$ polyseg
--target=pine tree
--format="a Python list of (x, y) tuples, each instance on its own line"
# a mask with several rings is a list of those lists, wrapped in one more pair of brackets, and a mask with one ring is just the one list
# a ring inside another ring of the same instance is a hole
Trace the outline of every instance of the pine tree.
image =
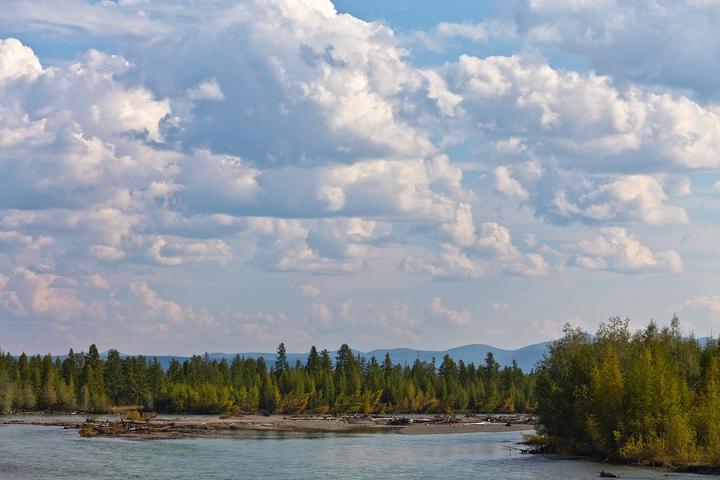
[(104, 370), (104, 383), (107, 394), (111, 402), (116, 405), (120, 404), (124, 399), (123, 397), (126, 390), (125, 378), (122, 365), (122, 361), (117, 350), (111, 348), (108, 352)]
[(306, 363), (306, 370), (313, 373), (316, 373), (320, 367), (320, 357), (314, 344), (310, 350)]
[(284, 343), (280, 343), (277, 348), (277, 356), (274, 369), (274, 372), (278, 375), (282, 374), (284, 371), (289, 369), (289, 365), (288, 363), (286, 351)]

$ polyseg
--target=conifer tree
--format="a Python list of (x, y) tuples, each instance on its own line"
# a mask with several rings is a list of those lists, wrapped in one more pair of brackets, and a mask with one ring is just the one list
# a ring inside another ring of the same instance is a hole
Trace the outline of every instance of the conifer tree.
[(290, 368), (288, 363), (286, 349), (284, 343), (280, 343), (277, 348), (277, 356), (274, 368), (274, 372), (278, 375), (282, 374), (282, 373)]

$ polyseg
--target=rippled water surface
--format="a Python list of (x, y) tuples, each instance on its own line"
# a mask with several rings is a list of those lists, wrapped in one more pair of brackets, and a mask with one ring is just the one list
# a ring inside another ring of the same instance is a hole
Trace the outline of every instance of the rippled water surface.
[[(490, 479), (595, 479), (603, 466), (593, 462), (521, 454), (515, 447), (522, 433), (490, 433), (408, 436), (393, 433), (377, 434), (317, 434), (245, 432), (228, 437), (179, 440), (143, 441), (80, 438), (75, 431), (54, 427), (0, 425), (0, 480), (47, 479), (285, 479), (383, 479), (387, 478)], [(705, 476), (669, 475), (662, 471), (613, 466), (605, 468), (628, 479), (685, 478), (710, 478)]]

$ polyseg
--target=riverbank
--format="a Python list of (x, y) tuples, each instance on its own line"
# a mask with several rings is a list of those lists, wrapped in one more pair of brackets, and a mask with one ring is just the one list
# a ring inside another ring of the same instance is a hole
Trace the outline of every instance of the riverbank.
[(656, 460), (651, 459), (640, 461), (625, 458), (603, 458), (585, 451), (578, 451), (574, 446), (556, 442), (547, 436), (534, 434), (532, 435), (525, 435), (521, 444), (525, 446), (521, 451), (526, 454), (539, 455), (553, 455), (568, 458), (586, 458), (596, 460), (601, 460), (608, 465), (608, 470), (612, 470), (612, 466), (629, 466), (639, 468), (660, 468), (669, 472), (703, 475), (720, 476), (720, 466), (700, 463), (685, 463)]
[(80, 419), (76, 416), (42, 418), (38, 417), (13, 417), (0, 420), (1, 424), (52, 426), (78, 430), (80, 435), (88, 437), (104, 436), (147, 440), (160, 439), (172, 439), (228, 435), (239, 430), (290, 432), (374, 432), (391, 431), (408, 435), (525, 431), (534, 429), (535, 417), (528, 415), (476, 416), (454, 416), (448, 415), (424, 416), (319, 415), (283, 416), (245, 415), (234, 417), (190, 416), (164, 416), (138, 420), (126, 420), (121, 417), (94, 419)]

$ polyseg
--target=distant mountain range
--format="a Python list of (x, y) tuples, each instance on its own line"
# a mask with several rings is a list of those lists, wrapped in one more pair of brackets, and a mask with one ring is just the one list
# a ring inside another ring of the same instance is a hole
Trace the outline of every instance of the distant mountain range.
[[(386, 349), (378, 349), (367, 352), (353, 351), (368, 360), (374, 356), (381, 363), (387, 352), (391, 356), (393, 363), (411, 364), (417, 359), (428, 362), (435, 358), (438, 366), (446, 354), (456, 361), (462, 360), (466, 363), (472, 363), (478, 365), (484, 362), (488, 352), (492, 352), (497, 362), (502, 366), (511, 365), (514, 359), (520, 368), (528, 373), (542, 357), (551, 342), (545, 342), (526, 346), (515, 350), (508, 350), (482, 344), (474, 344), (457, 347), (442, 351), (420, 350), (406, 348)], [(276, 353), (254, 352), (240, 352), (240, 356), (246, 358), (256, 358), (263, 357), (269, 365), (276, 361)], [(181, 363), (191, 357), (181, 356), (156, 356), (163, 367), (167, 368), (174, 357)], [(305, 363), (308, 353), (287, 353), (289, 364), (294, 365), (297, 359)], [(236, 354), (232, 353), (208, 353), (210, 359), (226, 359), (229, 363)], [(332, 354), (334, 360), (334, 352)]]
[[(484, 344), (471, 344), (440, 351), (409, 349), (410, 348), (378, 349), (366, 352), (353, 350), (355, 354), (370, 360), (374, 356), (380, 363), (388, 352), (394, 364), (410, 365), (417, 359), (430, 363), (434, 357), (438, 366), (446, 354), (456, 361), (462, 360), (466, 363), (473, 363), (477, 365), (484, 363), (487, 353), (492, 352), (495, 359), (501, 366), (510, 366), (514, 360), (523, 371), (530, 372), (547, 351), (549, 346), (553, 342), (542, 342), (511, 350), (499, 348)], [(270, 367), (276, 360), (276, 353), (258, 352), (222, 353), (208, 353), (209, 358), (218, 360), (225, 359), (229, 362), (237, 355), (246, 358), (258, 358), (263, 357)], [(181, 362), (192, 358), (188, 356), (162, 356), (144, 355), (149, 358), (156, 358), (166, 370), (173, 358)], [(288, 361), (293, 366), (298, 359), (304, 364), (309, 353), (287, 353)], [(698, 343), (702, 346), (706, 345), (711, 337), (702, 337), (697, 339)], [(102, 352), (101, 357), (105, 358), (108, 352)], [(335, 351), (330, 353), (334, 361)], [(64, 360), (65, 354), (58, 357)], [(122, 357), (129, 356), (121, 353)]]

